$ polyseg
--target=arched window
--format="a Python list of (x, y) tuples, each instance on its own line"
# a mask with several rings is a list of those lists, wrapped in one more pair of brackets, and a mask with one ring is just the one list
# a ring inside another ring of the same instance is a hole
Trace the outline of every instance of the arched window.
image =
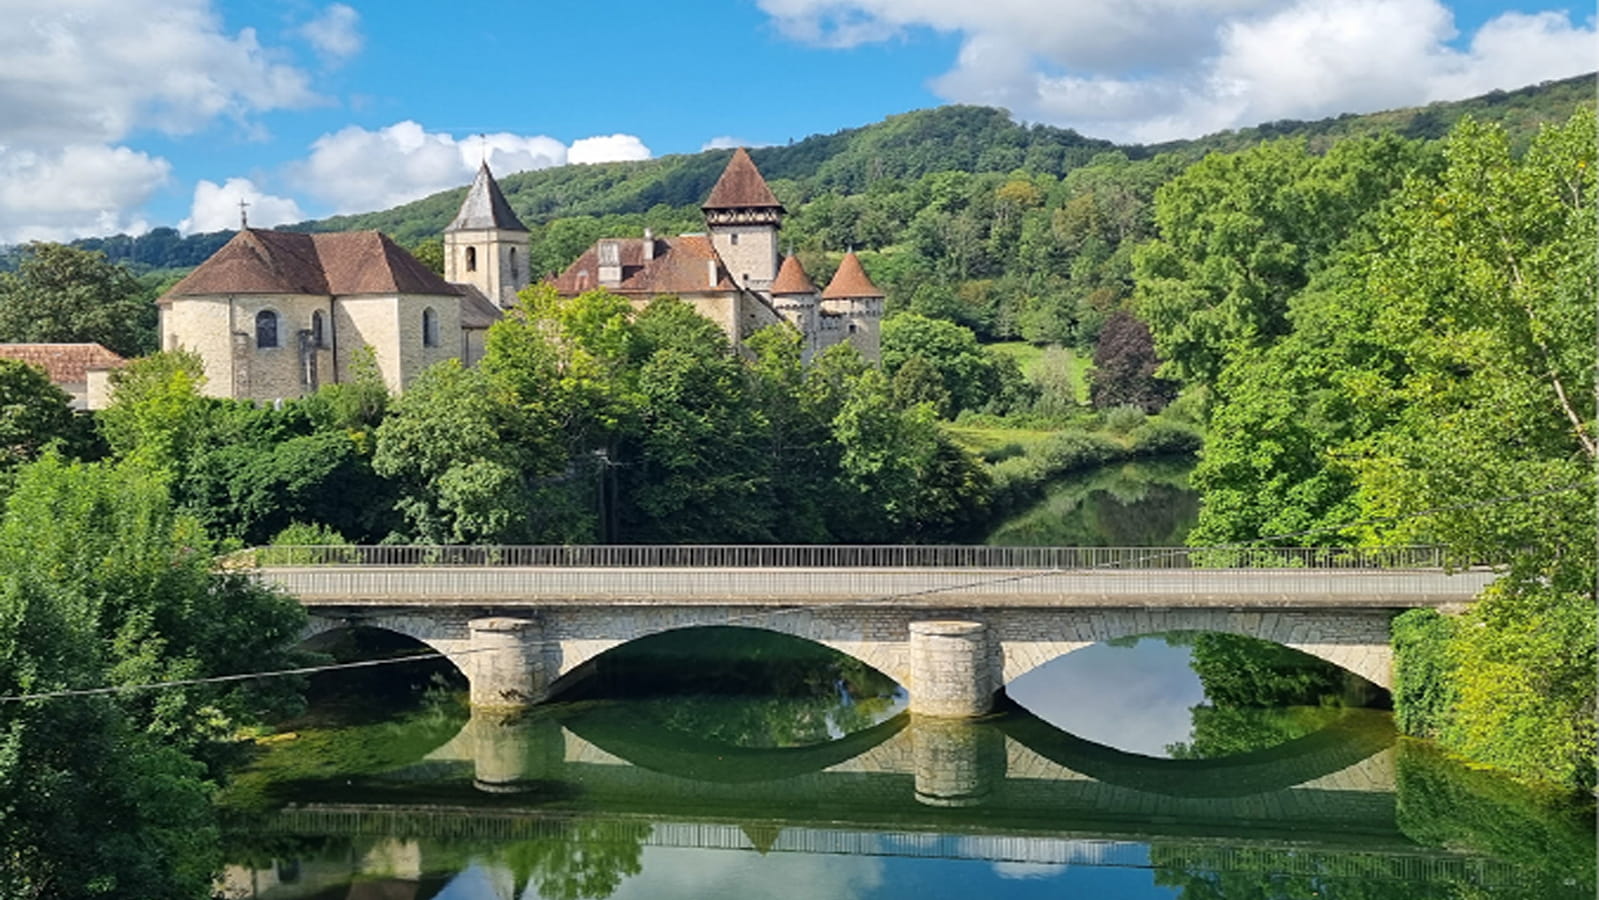
[(422, 314), (423, 342), (424, 347), (438, 347), (440, 343), (438, 320), (435, 310), (430, 307), (424, 309)]
[(467, 247), (465, 253), (466, 272), (475, 272), (477, 269), (477, 255), (475, 247)]
[(279, 347), (279, 325), (277, 312), (269, 310), (261, 310), (256, 316), (255, 322), (256, 330), (256, 347), (262, 349)]
[(325, 342), (324, 321), (322, 313), (318, 310), (313, 312), (311, 324), (311, 342), (313, 347), (319, 349), (325, 347)]

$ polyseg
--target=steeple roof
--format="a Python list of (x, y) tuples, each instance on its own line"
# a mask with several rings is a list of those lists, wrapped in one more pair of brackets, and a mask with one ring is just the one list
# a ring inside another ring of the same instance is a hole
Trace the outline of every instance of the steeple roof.
[(466, 230), (486, 230), (493, 229), (523, 232), (529, 231), (518, 219), (484, 161), (480, 167), (456, 217), (444, 231), (448, 232)]
[(740, 147), (735, 152), (702, 207), (703, 210), (726, 209), (773, 208), (781, 211), (785, 209), (772, 192), (745, 149)]
[(790, 253), (784, 260), (776, 277), (769, 288), (772, 295), (815, 294), (817, 289), (796, 256)]
[(845, 256), (831, 281), (822, 294), (823, 299), (839, 299), (884, 298), (883, 292), (874, 285), (864, 271), (855, 253), (851, 250)]

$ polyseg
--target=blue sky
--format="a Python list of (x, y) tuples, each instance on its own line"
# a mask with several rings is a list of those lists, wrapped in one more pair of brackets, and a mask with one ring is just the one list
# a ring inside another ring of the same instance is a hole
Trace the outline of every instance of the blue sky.
[(709, 145), (776, 143), (868, 123), (894, 113), (955, 101), (1005, 106), (1017, 117), (1123, 141), (1187, 137), (1284, 117), (1304, 118), (1461, 97), (1594, 69), (1594, 14), (1526, 0), (1445, 4), (1439, 0), (935, 0), (705, 0), (689, 3), (458, 0), (445, 4), (390, 0), (0, 0), (0, 243), (142, 230), (159, 224), (200, 231), (233, 226), (241, 196), (259, 225), (386, 207), (467, 181), (486, 144), (496, 172), (694, 151)]

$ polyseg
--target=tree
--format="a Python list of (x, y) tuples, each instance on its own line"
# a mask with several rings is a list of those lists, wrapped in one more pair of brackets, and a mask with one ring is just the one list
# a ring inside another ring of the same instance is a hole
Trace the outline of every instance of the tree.
[(0, 340), (11, 342), (96, 342), (121, 355), (132, 357), (152, 352), (157, 348), (155, 299), (126, 268), (108, 262), (103, 254), (55, 244), (37, 242), (25, 246), (15, 273), (0, 273)]
[(178, 351), (156, 354), (132, 362), (111, 374), (112, 395), (110, 406), (98, 413), (101, 430), (114, 454), (124, 458), (137, 456), (154, 465), (172, 468), (180, 473), (192, 450), (204, 433), (210, 403), (199, 392), (204, 382), (203, 362), (192, 352)]
[(981, 408), (997, 392), (999, 378), (995, 361), (983, 352), (971, 330), (947, 321), (907, 313), (888, 319), (882, 326), (882, 364), (885, 373), (891, 378), (915, 356), (937, 372), (951, 399), (950, 411)]
[(65, 453), (75, 455), (86, 450), (92, 442), (86, 420), (80, 419), (70, 408), (70, 397), (51, 382), (42, 370), (18, 361), (0, 359), (0, 472), (7, 472), (19, 465), (37, 458), (45, 447), (58, 442)]
[(241, 575), (218, 573), (210, 542), (194, 521), (173, 511), (164, 473), (141, 462), (72, 464), (50, 453), (20, 470), (0, 528), (0, 692), (8, 696), (183, 680), (187, 684), (110, 695), (44, 698), (0, 705), (0, 892), (8, 896), (120, 896), (205, 898), (222, 857), (207, 777), (218, 770), (215, 742), (293, 701), (283, 681), (202, 683), (208, 676), (287, 668), (294, 662), (287, 649), (303, 627), (304, 612), (293, 599), (264, 589)]
[(393, 413), (377, 428), (374, 471), (400, 485), (399, 511), (407, 520), (412, 540), (436, 544), (531, 542), (535, 536), (535, 480), (559, 474), (566, 462), (550, 422), (536, 418), (500, 380), (479, 369), (466, 369), (455, 359), (431, 366), (394, 405)]
[(1155, 375), (1158, 362), (1148, 328), (1129, 312), (1123, 310), (1115, 313), (1109, 318), (1100, 334), (1094, 357), (1094, 368), (1090, 374), (1091, 394), (1094, 406), (1100, 410), (1122, 405), (1135, 405), (1150, 413), (1156, 412), (1176, 397), (1178, 384)]

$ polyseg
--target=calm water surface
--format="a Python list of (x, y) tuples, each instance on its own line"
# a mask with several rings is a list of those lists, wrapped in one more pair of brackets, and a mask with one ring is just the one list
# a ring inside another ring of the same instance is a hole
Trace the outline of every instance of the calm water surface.
[(709, 628), (641, 642), (602, 658), (557, 701), (516, 719), (470, 716), (455, 695), (436, 689), (385, 705), (351, 684), (321, 697), (319, 711), (274, 742), (237, 778), (228, 796), (233, 860), (224, 883), (230, 896), (273, 898), (900, 898), (904, 897), (1349, 898), (1593, 897), (1594, 839), (1585, 811), (1445, 761), (1425, 744), (1396, 739), (1387, 712), (1331, 707), (1230, 712), (1211, 703), (1189, 666), (1204, 651), (1179, 635), (1080, 650), (1017, 681), (1001, 713), (977, 723), (911, 719), (897, 684), (858, 664), (758, 632)]

